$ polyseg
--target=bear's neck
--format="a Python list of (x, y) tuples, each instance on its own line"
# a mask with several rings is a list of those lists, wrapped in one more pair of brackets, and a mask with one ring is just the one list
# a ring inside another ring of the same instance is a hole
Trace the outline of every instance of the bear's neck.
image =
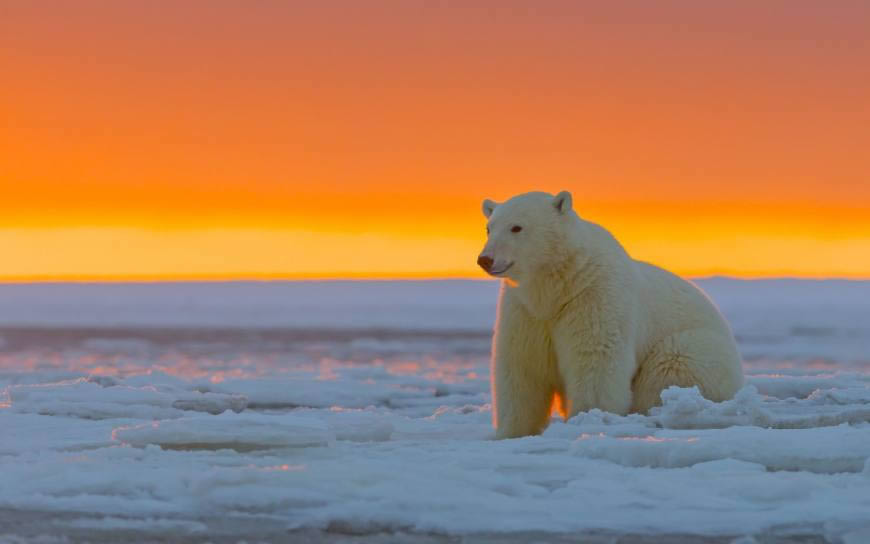
[(577, 230), (564, 240), (560, 240), (552, 249), (554, 258), (534, 270), (527, 280), (519, 283), (514, 288), (519, 298), (530, 313), (539, 320), (556, 320), (562, 310), (571, 302), (582, 296), (587, 289), (601, 280), (603, 276), (603, 271), (598, 258), (593, 249), (596, 244), (590, 244), (583, 238), (596, 235), (588, 225), (580, 224)]

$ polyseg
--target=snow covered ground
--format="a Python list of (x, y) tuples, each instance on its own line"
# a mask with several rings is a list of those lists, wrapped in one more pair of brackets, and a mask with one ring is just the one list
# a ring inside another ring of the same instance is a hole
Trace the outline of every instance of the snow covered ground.
[(676, 535), (732, 539), (754, 534), (757, 541), (808, 538), (848, 544), (870, 542), (870, 282), (743, 281), (714, 279), (699, 281), (731, 321), (744, 356), (748, 384), (732, 402), (710, 403), (691, 388), (665, 391), (663, 407), (652, 414), (622, 417), (595, 411), (552, 424), (543, 436), (505, 441), (491, 441), (488, 353), (498, 285), (475, 281), (92, 285), (0, 285), (0, 534), (38, 535), (33, 528), (16, 530), (9, 520), (49, 512), (45, 534), (112, 534), (121, 531), (189, 538), (210, 536), (221, 527), (266, 527), (333, 534), (399, 532), (426, 535), (575, 534)]

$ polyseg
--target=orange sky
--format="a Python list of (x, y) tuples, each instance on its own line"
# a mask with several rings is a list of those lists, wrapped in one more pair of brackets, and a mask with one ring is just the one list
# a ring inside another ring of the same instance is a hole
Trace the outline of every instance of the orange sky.
[(842, 1), (598, 3), (566, 2), (470, 2), (435, 8), (423, 2), (195, 2), (46, 2), (21, 0), (0, 3), (0, 279), (324, 277), (482, 277), (473, 263), (485, 237), (479, 201), (532, 189), (573, 191), (577, 212), (610, 228), (633, 255), (690, 275), (710, 274), (870, 277), (870, 2)]

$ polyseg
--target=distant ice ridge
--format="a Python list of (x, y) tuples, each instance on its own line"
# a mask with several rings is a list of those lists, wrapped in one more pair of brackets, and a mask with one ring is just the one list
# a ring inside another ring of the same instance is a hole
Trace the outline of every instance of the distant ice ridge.
[(102, 327), (211, 327), (320, 328), (477, 329), (491, 329), (499, 284), (491, 281), (441, 280), (437, 281), (348, 281), (152, 283), (88, 284), (36, 284), (0, 285), (0, 325)]
[[(435, 281), (343, 281), (98, 284), (38, 284), (0, 285), (0, 327), (161, 328), (323, 329), (331, 331), (348, 329), (442, 331), (474, 331), (485, 334), (493, 329), (499, 283), (493, 281), (439, 280)], [(870, 320), (866, 319), (870, 308), (870, 281), (822, 280), (763, 280), (747, 281), (712, 277), (695, 281), (717, 304), (733, 326), (744, 358), (752, 360), (770, 358), (794, 360), (810, 357), (839, 364), (870, 363)], [(113, 346), (98, 338), (92, 348), (99, 351)]]

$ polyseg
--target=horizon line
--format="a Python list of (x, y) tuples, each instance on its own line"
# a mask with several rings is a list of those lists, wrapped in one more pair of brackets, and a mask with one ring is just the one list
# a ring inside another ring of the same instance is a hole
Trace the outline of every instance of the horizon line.
[[(171, 283), (245, 283), (318, 282), (393, 282), (418, 281), (500, 281), (496, 278), (464, 273), (453, 273), (391, 275), (365, 274), (235, 274), (228, 275), (216, 274), (210, 275), (200, 274), (178, 275), (81, 275), (59, 276), (48, 275), (0, 277), (0, 285), (47, 284), (148, 284)], [(703, 280), (719, 278), (746, 281), (777, 280), (828, 281), (870, 281), (870, 276), (836, 274), (820, 276), (795, 274), (786, 272), (780, 273), (745, 274), (723, 271), (713, 271), (677, 275), (690, 280)]]

